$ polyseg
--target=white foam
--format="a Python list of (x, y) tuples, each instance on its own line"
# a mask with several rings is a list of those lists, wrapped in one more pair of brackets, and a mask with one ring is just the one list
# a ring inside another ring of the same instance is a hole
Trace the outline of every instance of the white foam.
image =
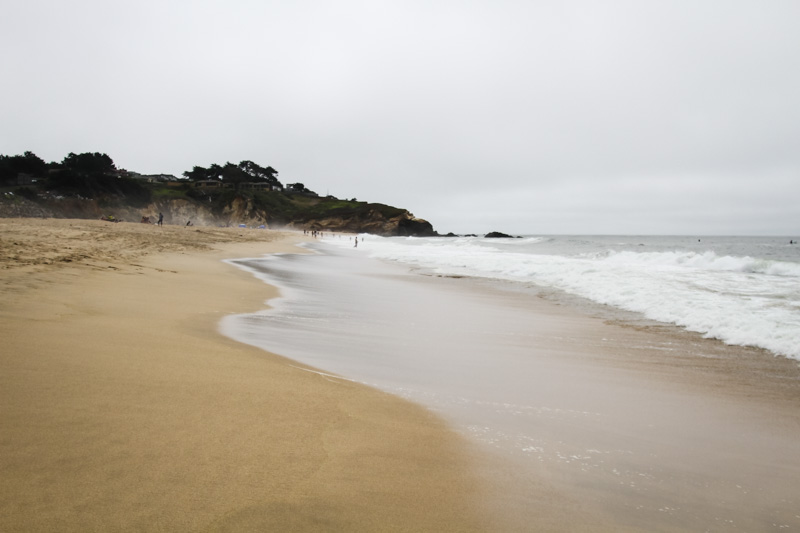
[(439, 274), (494, 278), (554, 288), (604, 304), (640, 313), (650, 319), (675, 324), (731, 344), (757, 346), (800, 361), (800, 263), (747, 256), (720, 255), (713, 251), (615, 251), (610, 249), (567, 255), (537, 253), (536, 246), (546, 240), (541, 238), (488, 240), (471, 238), (445, 239), (406, 239), (369, 236), (359, 253), (368, 253), (372, 256), (427, 268)]

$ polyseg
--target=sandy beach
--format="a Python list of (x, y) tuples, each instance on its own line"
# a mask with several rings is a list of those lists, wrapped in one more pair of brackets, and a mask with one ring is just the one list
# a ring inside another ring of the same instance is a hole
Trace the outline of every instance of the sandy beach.
[(299, 235), (233, 228), (193, 228), (72, 220), (2, 219), (0, 223), (0, 432), (0, 531), (318, 531), (474, 531), (490, 529), (477, 509), (483, 493), (470, 466), (474, 458), (462, 439), (424, 408), (370, 388), (307, 371), (301, 365), (219, 335), (216, 325), (225, 314), (259, 309), (275, 290), (221, 260), (291, 250)]
[[(315, 347), (310, 334), (302, 339), (312, 354), (333, 355), (345, 364), (338, 379), (314, 360), (300, 363), (244, 343), (261, 344), (256, 338), (236, 342), (218, 332), (223, 317), (260, 310), (279, 290), (223, 260), (297, 251), (303, 235), (250, 229), (165, 226), (78, 220), (0, 219), (0, 520), (1, 531), (785, 531), (800, 526), (797, 441), (800, 430), (800, 372), (795, 362), (755, 349), (730, 346), (670, 327), (609, 321), (564, 305), (468, 280), (419, 276), (402, 268), (359, 272), (372, 266), (361, 258), (317, 256), (303, 275), (300, 262), (287, 256), (290, 278), (313, 280), (311, 311), (323, 313), (334, 302), (345, 319)], [(345, 379), (366, 368), (357, 351), (389, 355), (385, 392)], [(296, 330), (284, 327), (286, 354), (299, 343)]]

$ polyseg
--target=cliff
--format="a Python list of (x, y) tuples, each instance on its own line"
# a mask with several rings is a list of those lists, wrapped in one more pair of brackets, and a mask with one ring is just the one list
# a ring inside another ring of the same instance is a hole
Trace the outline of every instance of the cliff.
[(162, 212), (165, 224), (185, 225), (189, 222), (197, 226), (228, 226), (244, 224), (253, 227), (283, 228), (375, 234), (385, 236), (433, 236), (437, 234), (430, 223), (413, 215), (406, 210), (382, 204), (292, 195), (274, 191), (244, 192), (226, 191), (199, 191), (188, 187), (180, 190), (154, 189), (149, 201), (135, 205), (123, 195), (107, 195), (93, 199), (60, 196), (30, 189), (0, 194), (0, 217), (98, 218), (110, 216), (117, 220), (139, 222), (146, 216), (154, 223)]
[(437, 235), (431, 224), (426, 220), (415, 217), (409, 212), (404, 210), (398, 215), (391, 217), (386, 217), (377, 210), (370, 210), (366, 215), (340, 216), (321, 218), (314, 218), (300, 222), (291, 222), (286, 226), (303, 229), (313, 229), (325, 231), (336, 231), (358, 233), (367, 233), (385, 236), (433, 236)]

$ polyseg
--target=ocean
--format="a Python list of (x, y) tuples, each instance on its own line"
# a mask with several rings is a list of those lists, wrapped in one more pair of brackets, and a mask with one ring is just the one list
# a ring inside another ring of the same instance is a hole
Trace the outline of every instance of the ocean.
[[(733, 237), (638, 237), (528, 236), (516, 239), (450, 238), (386, 238), (360, 234), (357, 248), (351, 235), (327, 235), (296, 253), (230, 261), (280, 289), (281, 295), (260, 312), (226, 317), (220, 327), (226, 335), (313, 367), (322, 379), (350, 379), (425, 405), (449, 421), (455, 430), (502, 462), (490, 477), (504, 479), (498, 493), (516, 495), (489, 503), (505, 516), (519, 516), (521, 524), (548, 510), (541, 507), (540, 481), (545, 478), (564, 495), (564, 513), (592, 510), (607, 519), (607, 526), (642, 530), (700, 530), (763, 529), (767, 521), (782, 527), (800, 527), (800, 504), (797, 406), (800, 372), (800, 247), (783, 238)], [(769, 513), (757, 511), (769, 501)]]
[(371, 257), (394, 261), (446, 276), (467, 276), (511, 282), (527, 289), (535, 288), (556, 298), (572, 295), (618, 310), (630, 311), (652, 320), (673, 324), (734, 345), (754, 346), (800, 361), (800, 246), (783, 237), (578, 236), (532, 236), (516, 239), (452, 238), (383, 238), (370, 236), (364, 250)]

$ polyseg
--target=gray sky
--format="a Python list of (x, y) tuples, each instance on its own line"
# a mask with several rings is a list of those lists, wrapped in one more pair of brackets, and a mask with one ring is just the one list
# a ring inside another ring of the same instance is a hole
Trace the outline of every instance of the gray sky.
[(678, 234), (800, 234), (800, 2), (793, 0), (548, 1), (478, 0), (340, 0), (336, 1), (194, 0), (1, 0), (0, 45), (3, 74), (0, 89), (0, 153), (14, 155), (29, 149), (47, 161), (60, 160), (69, 152), (106, 152), (119, 167), (140, 172), (180, 174), (194, 166), (248, 160), (277, 168), (281, 182), (302, 182), (319, 193), (397, 205), (431, 221), (439, 232)]

